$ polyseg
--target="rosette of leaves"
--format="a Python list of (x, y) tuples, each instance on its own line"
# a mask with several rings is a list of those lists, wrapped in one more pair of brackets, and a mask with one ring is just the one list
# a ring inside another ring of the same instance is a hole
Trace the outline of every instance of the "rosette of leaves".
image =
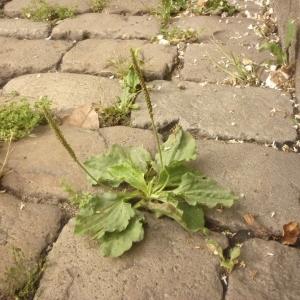
[(93, 156), (81, 164), (51, 117), (50, 112), (44, 109), (45, 116), (48, 120), (50, 125), (55, 131), (59, 139), (76, 163), (87, 173), (91, 185), (104, 185), (109, 192), (93, 195), (82, 194), (82, 202), (79, 194), (75, 197), (80, 209), (76, 218), (75, 233), (89, 236), (98, 242), (102, 255), (106, 256), (117, 257), (121, 255), (132, 247), (133, 243), (141, 241), (144, 236), (145, 211), (151, 212), (157, 217), (169, 217), (178, 223), (186, 230), (192, 232), (205, 231), (205, 225), (204, 212), (205, 208), (213, 208), (217, 206), (229, 207), (233, 205), (235, 198), (232, 193), (221, 188), (215, 182), (199, 172), (194, 170), (188, 166), (189, 162), (197, 158), (197, 148), (195, 139), (187, 132), (178, 127), (174, 130), (165, 143), (160, 143), (154, 121), (151, 100), (135, 53), (132, 49), (132, 56), (134, 69), (139, 77), (141, 86), (144, 93), (157, 145), (157, 152), (154, 157), (142, 147), (123, 147), (119, 145), (113, 145), (107, 153)]
[(150, 153), (141, 147), (125, 148), (115, 144), (107, 153), (92, 157), (83, 164), (96, 181), (91, 180), (91, 184), (96, 185), (100, 183), (107, 185), (113, 190), (122, 187), (126, 190), (112, 192), (91, 196), (90, 200), (82, 207), (76, 219), (75, 233), (86, 234), (99, 241), (100, 250), (104, 256), (119, 256), (129, 249), (133, 242), (137, 242), (143, 239), (144, 233), (143, 225), (145, 218), (142, 211), (146, 210), (154, 213), (156, 217), (166, 216), (176, 221), (185, 229), (192, 232), (202, 231), (205, 229), (204, 208), (213, 208), (219, 205), (230, 208), (234, 201), (234, 196), (216, 185), (216, 183), (202, 174), (188, 167), (186, 162), (197, 159), (196, 142), (190, 134), (177, 127), (165, 143), (160, 146), (162, 161), (158, 152), (152, 160)]

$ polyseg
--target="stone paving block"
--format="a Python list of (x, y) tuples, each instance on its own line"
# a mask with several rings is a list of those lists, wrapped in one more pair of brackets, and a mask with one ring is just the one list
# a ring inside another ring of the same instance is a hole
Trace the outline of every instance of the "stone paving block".
[(121, 93), (121, 88), (118, 81), (104, 78), (100, 78), (92, 75), (60, 73), (46, 73), (44, 74), (33, 74), (21, 76), (13, 79), (6, 84), (3, 89), (3, 94), (6, 95), (16, 92), (22, 96), (27, 97), (35, 101), (43, 96), (47, 96), (53, 102), (53, 106), (58, 114), (62, 117), (69, 115), (71, 111), (83, 105), (101, 104), (101, 106), (106, 107), (115, 103), (116, 99)]
[(264, 300), (268, 299), (277, 300), (295, 300), (299, 299), (300, 291), (300, 250), (282, 245), (273, 241), (265, 241), (257, 239), (253, 239), (246, 242), (243, 246), (241, 252), (241, 258), (246, 264), (246, 268), (237, 268), (229, 277), (229, 285), (225, 299), (230, 300), (242, 299), (245, 300)]
[(23, 19), (0, 19), (0, 36), (13, 37), (13, 38), (26, 39), (41, 39), (46, 38), (49, 36), (50, 32), (50, 25), (46, 23), (38, 22), (34, 22), (29, 20)]
[(187, 29), (192, 28), (200, 32), (200, 41), (205, 42), (209, 41), (213, 37), (222, 42), (229, 44), (237, 44), (244, 47), (248, 47), (255, 48), (260, 39), (251, 28), (251, 25), (255, 25), (258, 21), (253, 20), (239, 17), (235, 17), (221, 18), (217, 16), (187, 16), (176, 19), (173, 23), (172, 26), (178, 27), (183, 29)]
[(0, 85), (4, 83), (9, 79), (13, 77), (28, 73), (46, 72), (47, 71), (54, 70), (65, 52), (71, 47), (71, 43), (64, 41), (34, 40), (16, 40), (18, 39), (0, 37)]
[[(87, 0), (47, 0), (47, 4), (48, 3), (52, 5), (57, 5), (74, 9), (75, 13), (83, 13), (91, 11), (91, 1)], [(33, 0), (12, 0), (5, 5), (4, 10), (5, 15), (9, 16), (10, 17), (17, 17), (22, 15), (23, 9), (31, 5), (32, 1)]]
[(91, 13), (89, 14), (83, 14), (71, 19), (67, 19), (63, 21), (55, 27), (52, 32), (52, 37), (55, 39), (63, 39), (80, 40), (88, 38), (115, 39), (145, 39), (149, 40), (160, 32), (160, 23), (152, 16), (133, 16), (109, 15), (104, 13), (100, 14), (96, 13)]
[[(177, 49), (174, 47), (166, 46), (155, 44), (150, 44), (144, 41), (138, 40), (122, 41), (124, 40), (104, 40), (90, 39), (78, 43), (76, 46), (65, 55), (62, 62), (61, 69), (64, 72), (86, 73), (104, 76), (109, 76), (116, 75), (117, 68), (112, 65), (112, 61), (122, 61), (123, 65), (130, 64), (131, 60), (130, 52), (130, 48), (140, 49), (140, 54), (145, 63), (143, 66), (145, 76), (147, 80), (164, 79), (169, 76), (177, 60)], [(89, 56), (85, 54), (89, 52)]]
[[(227, 45), (210, 43), (206, 44), (202, 43), (200, 44), (191, 44), (187, 46), (184, 58), (184, 66), (180, 73), (180, 75), (183, 80), (199, 82), (207, 82), (212, 83), (221, 82), (228, 78), (232, 79), (234, 78), (219, 67), (221, 67), (230, 72), (236, 73), (237, 72), (230, 59), (231, 54), (242, 61), (246, 61), (250, 60), (255, 63), (259, 64), (270, 59), (268, 54), (260, 52), (253, 48), (249, 50), (247, 48), (232, 44)], [(229, 67), (226, 65), (230, 63)], [(229, 58), (225, 56), (229, 56)]]
[(34, 300), (63, 300), (69, 298), (75, 300), (102, 299), (122, 299), (126, 300), (155, 299), (159, 300), (166, 299), (183, 300), (181, 299), (221, 300), (223, 292), (222, 285), (219, 278), (219, 263), (217, 258), (208, 250), (204, 240), (199, 234), (192, 235), (186, 232), (172, 221), (166, 219), (156, 220), (148, 218), (149, 224), (146, 228), (145, 240), (135, 245), (130, 251), (120, 258), (114, 259), (101, 257), (96, 245), (86, 238), (74, 235), (74, 219), (66, 226), (48, 257), (49, 266), (44, 274)]
[[(15, 143), (13, 152), (11, 154), (7, 167), (12, 171), (2, 178), (2, 186), (11, 190), (22, 198), (31, 198), (40, 201), (55, 203), (62, 199), (66, 199), (67, 195), (63, 190), (61, 183), (64, 180), (79, 190), (87, 190), (91, 188), (87, 181), (86, 176), (83, 172), (74, 162), (51, 130), (44, 126), (37, 129), (35, 133), (37, 137), (29, 137), (21, 140)], [(104, 128), (97, 131), (94, 131), (72, 127), (63, 126), (62, 130), (67, 140), (70, 144), (79, 158), (82, 162), (91, 156), (105, 152), (111, 140), (125, 146), (143, 146), (153, 152), (155, 148), (155, 142), (151, 131), (122, 127)]]
[[(205, 85), (189, 82), (182, 82), (177, 85), (175, 83), (164, 81), (155, 81), (152, 85), (151, 97), (154, 104), (154, 114), (158, 126), (162, 128), (179, 120), (179, 122), (185, 129), (195, 131), (199, 134), (213, 138), (250, 140), (272, 143), (274, 140), (281, 143), (288, 141), (293, 141), (297, 138), (296, 131), (293, 127), (294, 123), (292, 117), (292, 107), (288, 97), (282, 95), (279, 91), (268, 89), (250, 87), (244, 88), (237, 88), (229, 86)], [(138, 96), (136, 103), (140, 106), (140, 109), (132, 112), (131, 119), (133, 127), (146, 128), (151, 127), (146, 105), (142, 94)]]
[(26, 260), (34, 262), (38, 261), (42, 252), (55, 240), (61, 227), (62, 215), (61, 210), (53, 206), (47, 205), (25, 203), (21, 205), (21, 201), (11, 195), (2, 192), (0, 195), (0, 262), (0, 298), (5, 300), (6, 291), (8, 287), (8, 283), (6, 283), (7, 275), (6, 275), (10, 268), (15, 266), (15, 261), (13, 255), (13, 249), (17, 248), (21, 250)]
[(104, 11), (105, 12), (113, 14), (123, 14), (136, 15), (140, 15), (151, 12), (158, 8), (162, 1), (158, 0), (109, 0)]
[[(243, 229), (250, 229), (260, 236), (275, 234), (279, 236), (282, 232), (283, 225), (293, 221), (300, 222), (300, 205), (299, 201), (300, 193), (300, 155), (293, 153), (280, 152), (274, 149), (247, 143), (243, 144), (227, 144), (223, 142), (209, 141), (199, 141), (198, 145), (199, 153), (199, 158), (194, 166), (208, 176), (216, 180), (220, 185), (233, 191), (237, 196), (244, 195), (232, 208), (221, 211), (213, 211), (208, 214), (209, 218), (216, 223), (236, 231)], [(248, 213), (255, 216), (256, 223), (252, 226), (246, 226), (243, 216)]]

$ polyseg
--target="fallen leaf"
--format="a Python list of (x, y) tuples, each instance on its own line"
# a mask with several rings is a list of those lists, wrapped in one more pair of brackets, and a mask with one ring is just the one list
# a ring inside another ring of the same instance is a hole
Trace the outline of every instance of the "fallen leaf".
[(249, 213), (248, 213), (243, 216), (243, 217), (246, 223), (246, 224), (251, 225), (253, 225), (255, 221), (255, 219), (253, 215)]
[(283, 225), (283, 234), (282, 243), (286, 245), (292, 245), (296, 244), (297, 241), (300, 236), (300, 228), (299, 223), (295, 222), (290, 222), (290, 223)]

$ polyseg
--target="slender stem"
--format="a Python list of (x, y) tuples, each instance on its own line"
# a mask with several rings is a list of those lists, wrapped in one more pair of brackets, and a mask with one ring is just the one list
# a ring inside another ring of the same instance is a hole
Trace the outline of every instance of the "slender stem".
[(48, 108), (46, 108), (43, 104), (42, 109), (45, 117), (49, 124), (49, 125), (54, 132), (58, 139), (78, 166), (96, 183), (98, 182), (96, 178), (88, 171), (84, 165), (80, 162), (71, 146), (70, 145), (66, 140), (64, 136), (54, 120), (51, 113)]
[(164, 167), (163, 162), (161, 148), (159, 140), (158, 132), (155, 124), (153, 112), (153, 109), (149, 92), (145, 82), (144, 77), (140, 68), (139, 65), (136, 55), (135, 51), (131, 48), (131, 54), (134, 68), (139, 78), (140, 82), (145, 98), (149, 115), (151, 120), (152, 128), (154, 133), (157, 146), (160, 160), (160, 163), (162, 168)]
[(11, 133), (7, 149), (6, 154), (4, 160), (2, 164), (2, 166), (0, 170), (0, 179), (3, 175), (4, 169), (7, 163), (10, 152), (12, 142), (14, 133), (12, 131)]

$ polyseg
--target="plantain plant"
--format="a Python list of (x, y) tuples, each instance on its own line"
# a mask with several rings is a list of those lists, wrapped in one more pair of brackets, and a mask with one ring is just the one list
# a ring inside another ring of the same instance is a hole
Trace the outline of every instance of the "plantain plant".
[(156, 217), (169, 217), (178, 223), (186, 230), (192, 232), (205, 231), (204, 209), (218, 206), (231, 207), (236, 199), (231, 192), (221, 189), (215, 182), (204, 175), (190, 168), (187, 163), (197, 158), (197, 151), (196, 142), (190, 133), (186, 132), (179, 127), (174, 130), (165, 143), (161, 144), (155, 124), (150, 96), (141, 71), (135, 51), (131, 49), (132, 62), (139, 79), (141, 87), (145, 97), (157, 146), (157, 153), (153, 158), (148, 151), (141, 147), (123, 147), (119, 145), (113, 145), (107, 153), (93, 156), (81, 165), (75, 154), (66, 141), (56, 123), (52, 121), (51, 114), (46, 106), (43, 110), (46, 117), (62, 143), (81, 168), (85, 170), (92, 185), (105, 185), (111, 191), (93, 195), (84, 193), (76, 195), (71, 195), (80, 208), (76, 218), (75, 233), (89, 236), (98, 242), (102, 255), (106, 256), (117, 257), (121, 255), (132, 247), (133, 243), (141, 241), (144, 237), (144, 225), (146, 221), (144, 211), (152, 212)]

